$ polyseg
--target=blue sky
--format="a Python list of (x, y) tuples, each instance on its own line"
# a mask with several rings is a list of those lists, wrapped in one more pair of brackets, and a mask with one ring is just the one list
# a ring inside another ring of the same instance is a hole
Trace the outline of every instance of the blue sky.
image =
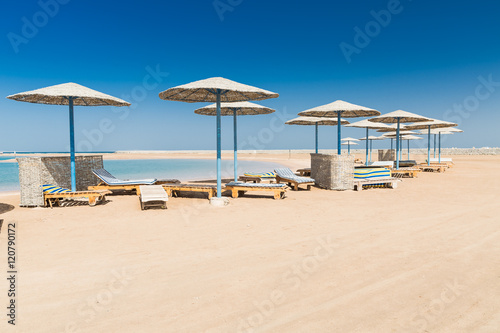
[[(257, 102), (276, 109), (279, 114), (239, 117), (239, 138), (243, 149), (279, 149), (310, 148), (314, 146), (313, 126), (282, 126), (283, 120), (293, 118), (298, 112), (339, 99), (380, 110), (383, 114), (399, 109), (439, 119), (458, 122), (465, 133), (446, 137), (446, 146), (465, 147), (500, 146), (500, 25), (497, 19), (500, 8), (499, 1), (428, 1), (424, 0), (358, 1), (262, 1), (258, 0), (182, 1), (123, 1), (119, 4), (101, 1), (44, 0), (4, 4), (0, 17), (0, 95), (4, 96), (60, 83), (73, 82), (122, 98), (132, 103), (131, 108), (93, 107), (76, 107), (75, 112), (77, 149), (85, 151), (151, 149), (215, 149), (215, 118), (193, 114), (194, 110), (206, 104), (163, 101), (158, 98), (159, 92), (174, 86), (214, 76), (224, 77), (279, 93), (280, 98)], [(0, 136), (0, 151), (63, 151), (68, 149), (69, 136), (67, 107), (23, 103), (0, 98), (3, 127)], [(320, 148), (336, 147), (336, 127), (321, 127), (320, 132)], [(232, 119), (223, 119), (223, 149), (232, 149)], [(363, 130), (344, 128), (342, 136), (363, 137)], [(374, 148), (388, 146), (388, 141), (374, 142)], [(341, 45), (345, 48), (357, 50), (346, 57)], [(102, 122), (111, 124), (111, 129), (102, 130)]]

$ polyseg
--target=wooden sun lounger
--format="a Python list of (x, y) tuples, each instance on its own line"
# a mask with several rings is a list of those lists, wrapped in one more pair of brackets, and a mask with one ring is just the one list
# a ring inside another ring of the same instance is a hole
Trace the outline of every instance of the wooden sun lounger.
[[(137, 195), (140, 195), (140, 184), (118, 185), (109, 185), (104, 182), (101, 181), (98, 185), (88, 187), (89, 190), (114, 190), (135, 191)], [(175, 184), (179, 184), (180, 182), (179, 180), (175, 179), (168, 179), (164, 180), (157, 180), (153, 185)]]
[(295, 175), (289, 168), (276, 168), (275, 171), (276, 177), (276, 181), (279, 185), (280, 182), (286, 183), (296, 191), (299, 189), (299, 185), (307, 185), (307, 190), (311, 190), (311, 186), (315, 184), (315, 180), (311, 178), (307, 177), (303, 177)]
[(401, 177), (407, 176), (411, 178), (418, 178), (418, 174), (423, 171), (419, 168), (415, 168), (409, 167), (408, 168), (392, 169), (391, 170), (391, 176), (396, 177)]
[(212, 185), (185, 184), (178, 183), (180, 184), (164, 184), (162, 185), (165, 190), (169, 196), (173, 196), (174, 197), (178, 196), (180, 191), (197, 192), (204, 192), (208, 194), (208, 199), (210, 199), (216, 195), (217, 190), (216, 186)]
[(262, 183), (262, 180), (269, 180), (271, 184), (272, 183), (276, 180), (275, 179), (274, 177), (265, 177), (249, 176), (243, 175), (238, 177), (238, 180), (244, 182)]
[(301, 168), (303, 169), (299, 169), (295, 172), (299, 173), (300, 176), (310, 176), (311, 174), (311, 168)]
[(287, 186), (283, 184), (281, 186), (277, 186), (280, 184), (269, 184), (269, 186), (264, 186), (268, 184), (258, 184), (253, 185), (249, 183), (240, 183), (242, 184), (234, 183), (229, 183), (224, 187), (228, 190), (231, 190), (233, 198), (237, 198), (244, 195), (248, 191), (268, 191), (273, 192), (274, 198), (275, 200), (280, 199), (285, 197)]
[(434, 172), (432, 171), (444, 172), (447, 168), (447, 167), (443, 165), (439, 165), (431, 164), (430, 165), (424, 164), (423, 163), (416, 166), (416, 167), (420, 168), (423, 171), (429, 171)]
[(397, 188), (398, 183), (400, 180), (396, 178), (392, 177), (387, 177), (389, 178), (374, 178), (358, 179), (354, 179), (354, 189), (358, 191), (361, 191), (364, 185), (389, 184), (389, 187), (394, 189)]
[(168, 195), (164, 188), (160, 185), (140, 185), (140, 196), (141, 210), (145, 210), (149, 206), (160, 206), (165, 209), (167, 208)]
[(105, 200), (105, 195), (113, 193), (108, 190), (97, 190), (95, 191), (81, 191), (61, 193), (44, 193), (44, 199), (45, 205), (51, 207), (51, 208), (55, 205), (60, 206), (60, 200), (66, 199), (87, 198), (90, 207), (92, 207), (96, 205), (98, 201), (101, 202)]

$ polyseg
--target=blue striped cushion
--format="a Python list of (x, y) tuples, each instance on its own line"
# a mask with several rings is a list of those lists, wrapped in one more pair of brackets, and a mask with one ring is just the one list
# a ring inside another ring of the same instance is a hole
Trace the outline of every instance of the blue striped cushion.
[(314, 182), (315, 180), (311, 178), (307, 177), (301, 177), (296, 175), (288, 168), (278, 168), (274, 170), (277, 176), (286, 180), (292, 180), (298, 183), (303, 183)]
[(232, 182), (226, 184), (226, 186), (233, 186), (248, 187), (252, 187), (271, 188), (282, 188), (287, 186), (284, 184), (277, 184), (257, 183), (250, 183), (236, 182), (232, 181)]
[(44, 193), (53, 194), (66, 193), (70, 193), (71, 191), (71, 190), (57, 186), (50, 184), (43, 184), (45, 185), (41, 185), (43, 192)]
[(360, 169), (355, 169), (354, 176), (355, 179), (365, 179), (370, 178), (368, 179), (377, 178), (382, 178), (391, 177), (391, 173), (389, 169), (385, 168), (358, 168)]

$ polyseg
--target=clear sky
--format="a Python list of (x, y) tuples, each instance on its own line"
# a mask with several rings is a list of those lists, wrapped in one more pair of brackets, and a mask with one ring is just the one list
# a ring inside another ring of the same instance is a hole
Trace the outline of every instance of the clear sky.
[[(314, 148), (314, 128), (307, 126), (282, 126), (284, 120), (293, 118), (298, 112), (339, 99), (380, 110), (383, 114), (399, 109), (439, 119), (457, 122), (464, 133), (447, 137), (445, 146), (466, 147), (499, 146), (500, 138), (500, 4), (497, 0), (455, 1), (406, 0), (310, 1), (213, 0), (183, 1), (148, 1), (43, 0), (35, 1), (4, 2), (0, 17), (0, 103), (2, 129), (0, 136), (0, 151), (64, 151), (69, 149), (68, 106), (49, 106), (11, 101), (4, 96), (66, 82), (74, 82), (132, 102), (131, 108), (95, 107), (75, 107), (77, 150), (86, 151), (150, 149), (162, 150), (215, 148), (215, 118), (193, 114), (194, 110), (207, 104), (164, 101), (159, 99), (158, 93), (171, 87), (206, 78), (219, 76), (279, 93), (280, 98), (256, 102), (275, 108), (278, 114), (239, 117), (239, 139), (243, 149), (279, 149)], [(336, 147), (336, 127), (321, 127), (320, 132), (320, 148)], [(232, 120), (227, 117), (223, 121), (223, 149), (232, 149)], [(363, 137), (363, 130), (344, 128), (342, 136)], [(374, 142), (374, 147), (388, 146), (388, 141)]]

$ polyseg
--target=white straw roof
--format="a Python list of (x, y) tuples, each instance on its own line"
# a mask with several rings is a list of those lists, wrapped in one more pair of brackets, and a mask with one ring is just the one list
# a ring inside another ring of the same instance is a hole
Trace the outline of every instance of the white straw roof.
[(406, 129), (415, 129), (413, 130), (422, 129), (428, 129), (430, 125), (430, 129), (451, 127), (458, 126), (458, 124), (450, 122), (448, 122), (440, 120), (432, 119), (432, 121), (428, 122), (423, 122), (416, 124), (411, 124), (407, 125)]
[(65, 83), (35, 90), (29, 91), (8, 96), (7, 98), (13, 100), (34, 103), (56, 105), (69, 105), (69, 101), (67, 97), (74, 97), (73, 104), (76, 106), (104, 106), (108, 105), (117, 106), (129, 106), (130, 103), (118, 98), (99, 92), (75, 83)]
[[(390, 125), (385, 125), (388, 127), (381, 129), (377, 130), (377, 132), (396, 132), (397, 130), (397, 124), (392, 124)], [(400, 124), (400, 132), (406, 129), (406, 125), (402, 124)]]
[(348, 137), (346, 138), (342, 138), (341, 141), (359, 141), (359, 140), (354, 138)]
[[(315, 125), (316, 123), (319, 125), (324, 125), (335, 126), (339, 123), (337, 118), (315, 117), (306, 117), (300, 116), (298, 117), (290, 120), (286, 122), (285, 123), (285, 124), (290, 125)], [(341, 125), (345, 125), (350, 123), (346, 120), (341, 118)]]
[[(221, 103), (221, 116), (233, 116), (236, 109), (236, 115), (250, 115), (269, 114), (275, 112), (275, 110), (270, 108), (253, 103), (249, 102), (235, 102), (231, 103)], [(205, 115), (216, 116), (216, 104), (212, 104), (207, 106), (200, 108), (194, 111), (197, 114)]]
[(397, 110), (387, 114), (372, 118), (367, 119), (372, 122), (391, 123), (397, 123), (399, 118), (400, 123), (417, 122), (432, 121), (432, 119), (412, 113), (401, 110)]
[[(431, 134), (437, 134), (441, 133), (442, 134), (446, 132), (448, 134), (456, 133), (460, 133), (464, 131), (457, 128), (452, 127), (448, 127), (446, 128), (441, 128), (431, 129)], [(419, 131), (423, 134), (428, 134), (428, 130), (424, 129), (423, 129)]]
[(300, 112), (299, 116), (329, 117), (337, 116), (337, 112), (340, 111), (342, 117), (349, 118), (374, 116), (382, 114), (379, 111), (365, 107), (349, 103), (341, 100), (337, 100), (337, 101)]
[[(380, 137), (374, 136), (368, 136), (368, 139), (371, 140), (382, 140), (387, 139), (387, 137), (381, 136)], [(359, 139), (363, 141), (366, 140), (366, 137), (361, 138)]]
[(369, 122), (367, 119), (356, 122), (345, 126), (348, 127), (366, 128), (375, 129), (384, 129), (389, 127), (390, 126), (382, 123), (377, 123)]
[(412, 135), (404, 135), (400, 137), (402, 138), (400, 139), (405, 140), (419, 140), (424, 138)]
[[(421, 134), (413, 131), (405, 130), (403, 130), (398, 134), (402, 135), (419, 134)], [(396, 132), (386, 132), (388, 133), (384, 133), (383, 136), (388, 137), (396, 137)]]
[(358, 145), (358, 143), (352, 142), (348, 141), (350, 142), (344, 142), (340, 144), (342, 145)]
[(240, 83), (220, 77), (214, 77), (182, 85), (168, 89), (160, 93), (159, 97), (164, 100), (180, 101), (187, 102), (216, 102), (216, 96), (217, 90), (221, 90), (221, 102), (234, 102), (256, 100), (262, 100), (272, 98), (276, 98), (280, 95), (276, 93)]

